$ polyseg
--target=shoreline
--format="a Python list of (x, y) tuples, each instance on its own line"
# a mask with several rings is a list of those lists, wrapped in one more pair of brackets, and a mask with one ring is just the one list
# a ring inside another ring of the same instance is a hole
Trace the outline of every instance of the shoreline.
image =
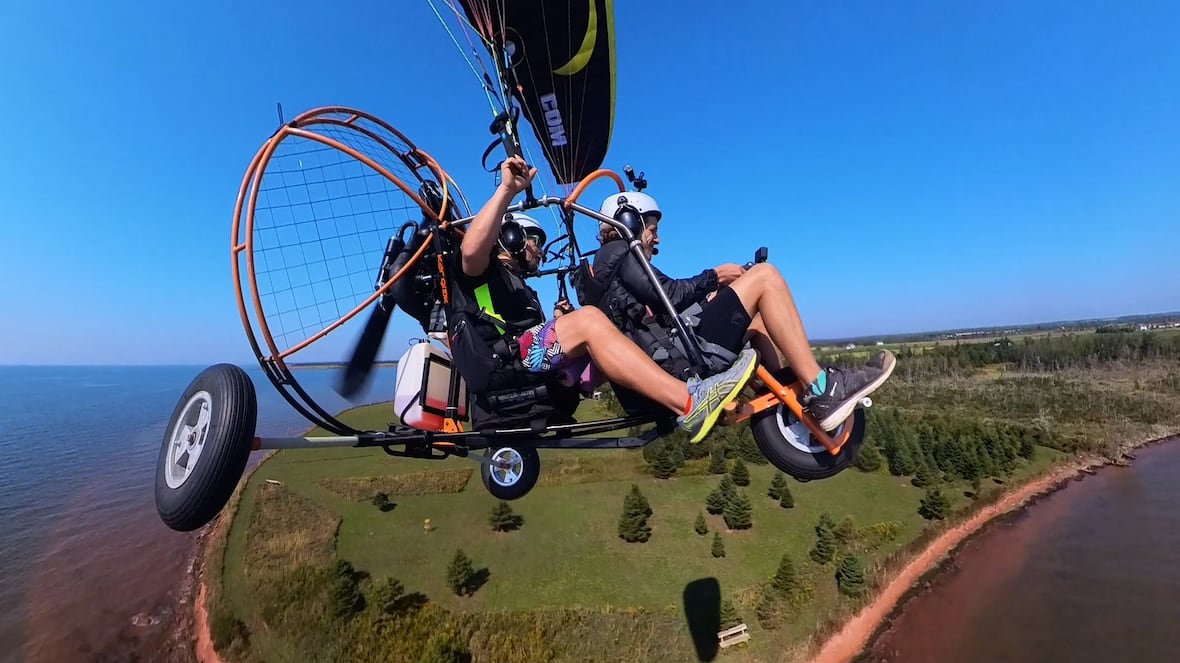
[(1097, 469), (1126, 465), (1125, 456), (1132, 451), (1178, 439), (1176, 433), (1123, 445), (1119, 449), (1120, 458), (1091, 455), (1071, 460), (1048, 470), (1043, 474), (1004, 494), (996, 501), (979, 509), (964, 520), (941, 533), (923, 549), (906, 561), (902, 567), (873, 598), (816, 649), (812, 649), (809, 660), (813, 663), (852, 663), (868, 653), (868, 649), (892, 617), (899, 613), (911, 597), (922, 589), (923, 580), (938, 572), (963, 545), (997, 519), (1034, 505), (1037, 500), (1064, 488), (1085, 474), (1095, 474)]
[[(873, 598), (817, 648), (811, 648), (808, 660), (812, 663), (852, 663), (863, 656), (891, 617), (898, 613), (913, 594), (921, 590), (922, 580), (939, 571), (960, 547), (996, 519), (1031, 506), (1040, 498), (1064, 488), (1084, 475), (1105, 467), (1127, 465), (1126, 456), (1133, 451), (1170, 441), (1180, 441), (1177, 432), (1164, 436), (1121, 445), (1118, 458), (1092, 454), (1065, 462), (1005, 494), (940, 534), (927, 546), (907, 560), (902, 567)], [(193, 571), (190, 581), (183, 583), (180, 602), (192, 601), (191, 618), (181, 619), (174, 641), (191, 643), (192, 648), (185, 660), (200, 663), (225, 663), (213, 644), (206, 605), (207, 587), (205, 572), (209, 548), (219, 538), (212, 535), (214, 528), (224, 526), (228, 531), (229, 522), (222, 523), (223, 516), (209, 525), (198, 535), (191, 564)], [(246, 481), (273, 453), (262, 458), (242, 476)]]

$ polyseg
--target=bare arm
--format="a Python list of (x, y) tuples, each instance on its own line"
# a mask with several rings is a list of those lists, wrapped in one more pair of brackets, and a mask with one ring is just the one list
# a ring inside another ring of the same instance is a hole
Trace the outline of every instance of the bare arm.
[(529, 169), (526, 163), (518, 156), (507, 159), (501, 166), (502, 182), (468, 226), (461, 244), (463, 271), (469, 276), (476, 276), (483, 273), (487, 268), (492, 249), (499, 235), (502, 220), (506, 210), (512, 199), (527, 187), (536, 173), (536, 168)]

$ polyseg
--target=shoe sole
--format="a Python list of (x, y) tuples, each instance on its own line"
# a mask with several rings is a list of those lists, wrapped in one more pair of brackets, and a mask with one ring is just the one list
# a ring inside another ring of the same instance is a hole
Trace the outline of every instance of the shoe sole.
[(890, 377), (896, 365), (896, 356), (890, 355), (884, 372), (876, 379), (868, 384), (846, 400), (844, 404), (838, 409), (819, 422), (821, 428), (830, 433), (836, 429), (845, 421), (855, 408), (861, 399), (874, 391)]
[(711, 431), (717, 419), (724, 410), (726, 405), (730, 403), (737, 396), (753, 374), (757, 367), (759, 362), (755, 359), (750, 364), (741, 378), (713, 412), (708, 415), (697, 434), (690, 439), (690, 443), (695, 444), (703, 440)]

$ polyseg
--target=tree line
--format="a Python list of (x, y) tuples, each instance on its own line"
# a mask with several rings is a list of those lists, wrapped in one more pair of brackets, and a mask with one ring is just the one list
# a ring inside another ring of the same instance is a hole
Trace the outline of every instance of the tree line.
[[(898, 362), (895, 375), (904, 379), (919, 379), (931, 377), (967, 375), (984, 366), (1002, 364), (1018, 372), (1048, 372), (1072, 369), (1090, 369), (1160, 360), (1180, 361), (1180, 334), (1151, 332), (1109, 332), (1103, 333), (1068, 334), (1044, 337), (1026, 337), (1017, 341), (1004, 337), (992, 341), (960, 342), (922, 347), (904, 346), (897, 351)], [(840, 353), (830, 357), (835, 364), (847, 366), (863, 363), (863, 356)]]

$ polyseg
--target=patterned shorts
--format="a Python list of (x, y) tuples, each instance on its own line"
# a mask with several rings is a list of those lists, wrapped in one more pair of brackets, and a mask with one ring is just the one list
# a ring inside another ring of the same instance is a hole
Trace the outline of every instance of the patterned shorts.
[(574, 358), (564, 353), (556, 337), (555, 327), (556, 318), (535, 326), (526, 331), (519, 337), (521, 361), (530, 372), (539, 373), (556, 372), (558, 382), (566, 386), (573, 386), (583, 382), (590, 390), (601, 381), (593, 369), (589, 355)]
[(554, 326), (556, 318), (527, 329), (519, 338), (520, 357), (524, 365), (530, 372), (543, 373), (561, 369), (569, 361), (558, 342)]

